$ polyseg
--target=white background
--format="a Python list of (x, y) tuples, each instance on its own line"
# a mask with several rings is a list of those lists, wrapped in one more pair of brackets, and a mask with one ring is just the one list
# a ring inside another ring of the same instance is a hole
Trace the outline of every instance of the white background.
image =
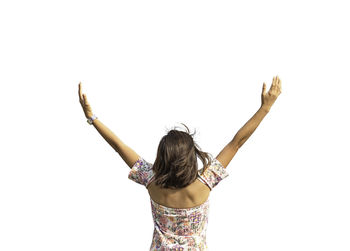
[(1, 107), (0, 232), (0, 250), (57, 250), (61, 251), (96, 250), (149, 250), (154, 231), (149, 196), (145, 188), (127, 178), (130, 169), (122, 159), (86, 120), (78, 96), (78, 84), (80, 80), (94, 114), (123, 141), (149, 162), (154, 162), (159, 141), (166, 131), (182, 122), (197, 131), (195, 139), (202, 149), (215, 157), (260, 107), (263, 81), (270, 87), (273, 76), (278, 75), (282, 81), (282, 92), (268, 114), (227, 167), (229, 174), (211, 193), (207, 241), (209, 250), (234, 250), (241, 251), (350, 250), (349, 153), (349, 68), (350, 64), (349, 11), (345, 1), (200, 1), (0, 1), (0, 103)]

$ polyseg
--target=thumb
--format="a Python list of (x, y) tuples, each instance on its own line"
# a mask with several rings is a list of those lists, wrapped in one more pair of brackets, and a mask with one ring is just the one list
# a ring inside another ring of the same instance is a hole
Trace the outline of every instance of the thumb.
[(265, 95), (266, 93), (266, 85), (264, 81), (263, 85), (262, 94)]

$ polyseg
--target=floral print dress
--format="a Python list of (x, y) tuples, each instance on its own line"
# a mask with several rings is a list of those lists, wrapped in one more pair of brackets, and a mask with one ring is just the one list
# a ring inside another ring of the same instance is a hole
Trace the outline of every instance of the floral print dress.
[[(150, 196), (150, 201), (154, 225), (153, 237), (150, 249), (152, 251), (198, 251), (207, 250), (206, 237), (206, 231), (208, 222), (209, 204), (209, 199), (201, 205), (195, 207), (182, 209), (166, 207), (155, 202), (154, 202)], [(129, 172), (128, 178), (146, 187), (153, 181), (154, 174), (152, 168), (153, 164), (149, 163), (140, 156)], [(206, 172), (201, 175), (202, 168), (198, 172), (198, 179), (205, 184), (212, 190), (221, 180), (228, 176), (226, 169), (223, 166), (218, 160), (214, 158), (211, 165), (207, 168)]]

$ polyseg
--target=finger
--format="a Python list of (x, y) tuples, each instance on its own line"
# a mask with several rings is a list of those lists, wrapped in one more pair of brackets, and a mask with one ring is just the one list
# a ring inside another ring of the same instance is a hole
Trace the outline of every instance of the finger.
[(84, 99), (83, 98), (82, 95), (81, 86), (81, 82), (79, 82), (79, 85), (78, 92), (80, 100)]
[(277, 85), (279, 80), (278, 74), (277, 76), (276, 74), (275, 81), (276, 86)]
[(280, 92), (282, 92), (281, 81), (280, 79), (279, 81), (279, 88)]
[(83, 94), (84, 99), (84, 103), (87, 105), (89, 105), (86, 95), (87, 94)]
[(271, 89), (274, 90), (276, 89), (277, 82), (278, 80), (278, 76), (275, 76), (274, 79)]

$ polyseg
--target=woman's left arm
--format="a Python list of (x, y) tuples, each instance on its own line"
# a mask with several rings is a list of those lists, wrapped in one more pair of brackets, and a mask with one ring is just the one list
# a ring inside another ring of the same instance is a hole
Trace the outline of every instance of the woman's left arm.
[[(92, 123), (97, 130), (106, 141), (115, 149), (130, 168), (134, 167), (133, 166), (139, 158), (140, 157), (135, 151), (125, 144), (106, 126), (98, 119), (94, 119)], [(81, 87), (81, 83), (79, 83), (79, 88), (78, 92), (79, 96), (79, 100), (81, 104), (86, 117), (86, 118), (90, 118), (93, 114), (91, 107), (89, 103), (85, 94), (82, 94)]]

